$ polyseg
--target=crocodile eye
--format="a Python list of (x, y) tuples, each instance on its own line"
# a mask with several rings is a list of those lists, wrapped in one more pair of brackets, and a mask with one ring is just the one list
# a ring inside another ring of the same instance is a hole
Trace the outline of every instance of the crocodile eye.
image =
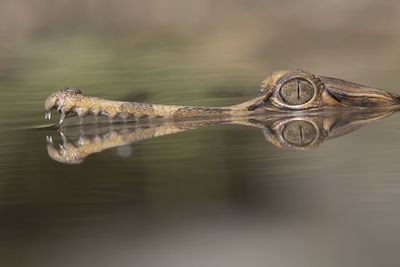
[(313, 97), (315, 93), (314, 86), (308, 81), (304, 79), (297, 78), (288, 81), (282, 85), (279, 92), (281, 97), (283, 101), (290, 105), (301, 105), (306, 103), (310, 101)]
[(289, 143), (293, 145), (300, 146), (305, 146), (311, 143), (316, 139), (318, 134), (317, 130), (313, 124), (308, 121), (304, 120), (295, 120), (287, 123), (282, 131), (282, 135), (285, 140)]

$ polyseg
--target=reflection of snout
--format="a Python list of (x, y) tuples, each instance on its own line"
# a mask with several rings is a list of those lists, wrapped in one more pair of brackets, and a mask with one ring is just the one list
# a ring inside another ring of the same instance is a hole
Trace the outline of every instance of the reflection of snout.
[[(325, 85), (325, 95), (323, 95), (325, 101), (328, 105), (332, 103), (333, 105), (337, 104), (346, 106), (351, 107), (394, 107), (399, 105), (399, 98), (389, 93), (385, 92), (381, 90), (369, 88), (361, 85), (334, 78), (321, 77), (321, 79)], [(330, 98), (335, 101), (326, 101)]]
[(74, 146), (70, 144), (63, 144), (65, 145), (57, 144), (53, 143), (52, 139), (48, 137), (47, 138), (47, 146), (48, 154), (52, 159), (61, 163), (74, 164), (79, 164), (83, 162), (84, 158), (80, 157), (74, 150)]

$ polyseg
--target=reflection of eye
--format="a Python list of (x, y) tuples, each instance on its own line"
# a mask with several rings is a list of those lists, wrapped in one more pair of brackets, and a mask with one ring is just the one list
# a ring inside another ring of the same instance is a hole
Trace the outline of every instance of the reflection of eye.
[(282, 135), (285, 140), (289, 143), (293, 145), (299, 146), (303, 146), (307, 145), (311, 143), (316, 139), (317, 135), (317, 130), (313, 124), (308, 121), (302, 120), (293, 120), (295, 121), (288, 122), (285, 126), (282, 132)]
[(315, 92), (314, 87), (310, 82), (304, 79), (292, 79), (283, 84), (280, 90), (280, 95), (283, 101), (290, 105), (301, 105), (306, 103), (312, 99), (314, 95)]

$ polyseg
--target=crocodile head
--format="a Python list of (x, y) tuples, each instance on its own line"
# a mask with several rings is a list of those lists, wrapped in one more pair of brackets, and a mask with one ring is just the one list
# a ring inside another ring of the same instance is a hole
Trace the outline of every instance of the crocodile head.
[(273, 73), (262, 82), (261, 87), (256, 98), (240, 105), (242, 108), (247, 106), (247, 110), (291, 111), (300, 110), (316, 110), (339, 107), (344, 108), (383, 108), (398, 107), (400, 103), (400, 98), (384, 91), (357, 84), (339, 79), (320, 76), (301, 70), (287, 70)]
[(45, 102), (45, 117), (46, 119), (50, 119), (52, 110), (56, 110), (60, 112), (61, 112), (62, 120), (64, 119), (65, 115), (69, 113), (73, 108), (76, 104), (79, 99), (82, 95), (81, 91), (79, 89), (73, 88), (65, 88), (55, 92), (48, 97)]

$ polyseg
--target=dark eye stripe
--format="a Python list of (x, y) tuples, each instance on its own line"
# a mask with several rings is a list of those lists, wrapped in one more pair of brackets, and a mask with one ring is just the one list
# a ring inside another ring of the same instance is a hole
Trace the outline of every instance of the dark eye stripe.
[(280, 96), (284, 102), (290, 105), (301, 105), (306, 103), (310, 101), (313, 97), (315, 92), (314, 87), (308, 80), (296, 78), (288, 81), (281, 86), (279, 93)]
[(301, 146), (307, 145), (311, 143), (317, 138), (318, 132), (314, 125), (311, 123), (305, 120), (296, 120), (294, 121), (288, 122), (284, 127), (282, 133), (282, 137), (289, 143), (294, 145)]

